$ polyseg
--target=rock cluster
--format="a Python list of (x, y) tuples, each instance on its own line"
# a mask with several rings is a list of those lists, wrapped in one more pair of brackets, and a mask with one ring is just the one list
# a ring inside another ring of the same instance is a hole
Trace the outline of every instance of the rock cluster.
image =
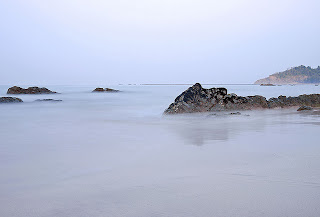
[(10, 97), (0, 97), (0, 103), (12, 103), (23, 102), (20, 98)]
[(283, 108), (295, 106), (305, 106), (320, 107), (320, 94), (301, 95), (297, 97), (292, 97), (280, 96), (277, 98), (271, 98), (268, 100), (264, 97), (259, 95), (242, 97), (235, 94), (227, 94), (227, 88), (216, 88), (206, 89), (202, 87), (199, 83), (197, 83), (189, 88), (177, 97), (174, 102), (166, 109), (164, 113), (167, 114), (186, 113), (220, 111), (241, 110), (263, 109), (276, 108)]
[(95, 89), (91, 92), (119, 92), (119, 90), (117, 90), (109, 88), (101, 88), (99, 87)]
[(30, 87), (26, 89), (16, 86), (12, 86), (14, 87), (9, 88), (7, 92), (7, 94), (53, 94), (57, 92), (55, 92), (50, 90), (44, 87), (41, 88), (37, 87)]

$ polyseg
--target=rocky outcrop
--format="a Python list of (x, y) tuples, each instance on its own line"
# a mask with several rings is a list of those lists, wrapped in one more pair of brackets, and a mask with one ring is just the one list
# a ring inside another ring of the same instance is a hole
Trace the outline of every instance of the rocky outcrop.
[(301, 105), (316, 107), (320, 106), (320, 94), (301, 95), (297, 97), (292, 97), (280, 96), (277, 98), (272, 98), (268, 100), (264, 97), (259, 95), (242, 97), (235, 94), (228, 94), (226, 88), (215, 88), (207, 89), (203, 88), (199, 83), (197, 83), (189, 88), (177, 97), (174, 102), (165, 110), (165, 114), (187, 113), (202, 112), (223, 111), (246, 110), (260, 109), (279, 108), (283, 108), (295, 106), (303, 106)]
[(53, 91), (52, 91), (44, 87), (41, 88), (37, 87), (30, 87), (26, 89), (16, 86), (12, 86), (14, 87), (9, 88), (7, 92), (7, 94), (53, 94), (58, 93)]
[(308, 94), (310, 95), (303, 94), (305, 95), (300, 95), (297, 97), (292, 97), (280, 96), (277, 98), (271, 98), (268, 100), (268, 104), (269, 108), (278, 108), (276, 107), (284, 108), (296, 106), (304, 106), (319, 107), (320, 105), (320, 94)]
[(16, 103), (23, 102), (20, 98), (10, 97), (0, 97), (0, 103)]
[(117, 90), (109, 88), (101, 88), (99, 87), (95, 89), (91, 92), (119, 92), (119, 90)]
[(313, 108), (309, 106), (302, 106), (300, 107), (299, 107), (297, 111), (309, 111), (313, 110)]

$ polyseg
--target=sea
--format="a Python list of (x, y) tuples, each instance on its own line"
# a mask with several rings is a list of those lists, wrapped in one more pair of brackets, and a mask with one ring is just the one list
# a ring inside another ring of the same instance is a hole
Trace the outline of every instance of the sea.
[[(115, 93), (91, 93), (97, 85), (47, 85), (46, 87), (61, 94), (37, 95), (17, 95), (25, 103), (0, 104), (0, 217), (258, 217), (311, 217), (320, 216), (320, 111), (297, 112), (297, 108), (250, 111), (240, 111), (241, 114), (231, 115), (227, 112), (174, 115), (163, 115), (164, 110), (173, 102), (176, 97), (191, 85), (108, 85), (102, 86), (121, 90)], [(206, 88), (215, 87), (226, 87), (229, 93), (235, 93), (240, 96), (255, 95), (262, 95), (268, 98), (281, 95), (296, 96), (303, 94), (320, 93), (320, 86), (304, 85), (261, 86), (256, 85), (202, 85)], [(5, 96), (9, 85), (0, 85), (0, 96)], [(63, 100), (59, 102), (46, 101), (41, 103), (36, 99), (50, 99)]]

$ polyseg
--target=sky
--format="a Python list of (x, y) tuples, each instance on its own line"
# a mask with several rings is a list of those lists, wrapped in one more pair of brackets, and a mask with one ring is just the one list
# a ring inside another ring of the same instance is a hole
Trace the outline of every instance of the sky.
[(180, 83), (249, 84), (259, 79), (294, 66), (304, 65), (314, 67), (320, 66), (320, 0), (165, 0), (6, 0), (0, 0), (0, 84), (13, 85), (30, 84), (34, 85), (57, 84), (75, 84)]

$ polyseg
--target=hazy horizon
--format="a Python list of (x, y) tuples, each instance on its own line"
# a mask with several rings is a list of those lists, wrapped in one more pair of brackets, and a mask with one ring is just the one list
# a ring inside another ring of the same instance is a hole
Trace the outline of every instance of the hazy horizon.
[(320, 65), (319, 58), (320, 38), (319, 14), (320, 2), (313, 0), (284, 0), (276, 1), (230, 0), (224, 1), (194, 0), (161, 0), (134, 0), (105, 1), (95, 0), (65, 0), (49, 1), (31, 0), (25, 1), (16, 0), (0, 2), (1, 53), (0, 58), (0, 85), (43, 85), (90, 84), (94, 85), (109, 84), (181, 83), (250, 84), (257, 80), (292, 67), (302, 65), (316, 67)]

